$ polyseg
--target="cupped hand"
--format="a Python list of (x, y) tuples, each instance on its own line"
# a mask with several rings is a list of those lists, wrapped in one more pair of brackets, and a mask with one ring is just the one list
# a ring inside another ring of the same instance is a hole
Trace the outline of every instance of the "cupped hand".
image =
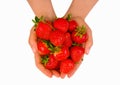
[(78, 16), (79, 17), (73, 17), (73, 21), (74, 19), (78, 24), (80, 26), (84, 25), (85, 26), (87, 30), (88, 38), (87, 42), (85, 44), (85, 54), (89, 54), (89, 52), (93, 44), (93, 41), (92, 32), (90, 28), (87, 24), (82, 18)]
[[(89, 52), (93, 44), (92, 32), (90, 28), (82, 18), (78, 16), (79, 17), (73, 17), (72, 19), (76, 21), (80, 27), (81, 26), (84, 25), (85, 26), (87, 30), (88, 38), (87, 42), (84, 44), (85, 50), (85, 54), (89, 54)], [(77, 70), (81, 64), (82, 62), (82, 60), (81, 60), (76, 64), (75, 65), (75, 66), (73, 70), (72, 70), (67, 74), (61, 73), (61, 78), (63, 78), (67, 75), (70, 79), (71, 75), (72, 77), (73, 75)], [(84, 57), (84, 56), (83, 55), (83, 57)]]
[(46, 69), (42, 63), (41, 64), (41, 59), (39, 58), (41, 58), (38, 51), (37, 46), (37, 38), (35, 30), (34, 32), (35, 27), (33, 26), (31, 29), (29, 37), (29, 44), (34, 54), (36, 67), (43, 73), (47, 76), (50, 77), (54, 76), (53, 75), (57, 77), (61, 76), (60, 75), (59, 72), (58, 72), (54, 70), (50, 70)]
[[(35, 63), (38, 69), (47, 76), (50, 77), (52, 77), (54, 74), (54, 76), (63, 78), (67, 75), (69, 77), (71, 77), (76, 71), (79, 67), (81, 65), (82, 61), (80, 61), (76, 64), (75, 65), (74, 69), (67, 74), (63, 73), (60, 73), (55, 70), (50, 70), (46, 69), (42, 63), (41, 64), (41, 59), (39, 58), (41, 58), (38, 51), (37, 46), (37, 39), (35, 31), (34, 32), (35, 27), (32, 27), (31, 32), (30, 30), (29, 43), (31, 47), (31, 49), (32, 49), (35, 56)], [(80, 26), (84, 25), (85, 26), (87, 30), (88, 38), (87, 42), (85, 44), (85, 54), (88, 54), (90, 50), (91, 46), (92, 48), (93, 41), (92, 36), (92, 32), (90, 28), (86, 23), (81, 17), (73, 17), (73, 21), (74, 19), (78, 24)]]

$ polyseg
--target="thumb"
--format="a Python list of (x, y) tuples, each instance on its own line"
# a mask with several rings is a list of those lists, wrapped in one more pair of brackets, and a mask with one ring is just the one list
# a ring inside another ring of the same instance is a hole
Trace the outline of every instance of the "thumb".
[(85, 45), (85, 54), (89, 54), (89, 52), (93, 44), (93, 41), (87, 41)]

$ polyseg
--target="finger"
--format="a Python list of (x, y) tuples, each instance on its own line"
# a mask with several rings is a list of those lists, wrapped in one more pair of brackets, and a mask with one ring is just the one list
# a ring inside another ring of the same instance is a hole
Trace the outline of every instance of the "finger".
[(52, 76), (52, 72), (50, 70), (43, 68), (45, 67), (41, 64), (40, 63), (36, 64), (37, 68), (43, 73), (47, 76), (51, 78)]
[(89, 54), (89, 52), (93, 44), (93, 40), (92, 33), (91, 29), (87, 26), (87, 30), (88, 38), (87, 42), (85, 44), (85, 53), (88, 54)]
[(74, 67), (67, 75), (69, 78), (73, 76), (73, 75), (79, 67), (81, 65), (82, 61), (81, 59), (78, 63), (76, 63)]
[(65, 73), (61, 73), (60, 77), (63, 79), (65, 78), (66, 74)]
[(30, 33), (29, 40), (28, 40), (31, 47), (34, 53), (37, 51), (37, 39), (35, 31), (34, 32), (35, 27), (32, 27), (31, 31), (30, 29)]
[(36, 34), (34, 30), (35, 28), (33, 26), (30, 32), (29, 41), (29, 43), (35, 55), (35, 63), (38, 69), (47, 76), (50, 77), (52, 77), (52, 72), (44, 67), (42, 63), (41, 65), (40, 55), (38, 54), (37, 45), (37, 39)]
[(41, 60), (39, 54), (37, 52), (35, 55), (35, 62), (38, 69), (47, 76), (51, 78), (52, 76), (52, 72), (44, 67), (42, 63), (41, 65)]
[(60, 73), (55, 70), (52, 70), (53, 75), (57, 77), (60, 77)]

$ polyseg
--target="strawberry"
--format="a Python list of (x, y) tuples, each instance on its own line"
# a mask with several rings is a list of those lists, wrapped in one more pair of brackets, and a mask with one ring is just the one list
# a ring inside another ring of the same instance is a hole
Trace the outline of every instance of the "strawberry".
[(79, 27), (77, 28), (73, 31), (71, 36), (73, 41), (79, 44), (81, 44), (87, 41), (88, 37), (88, 35), (87, 35), (85, 26), (81, 26), (83, 27)]
[(70, 51), (72, 60), (76, 63), (80, 61), (80, 59), (81, 61), (84, 54), (85, 49), (83, 47), (79, 46), (74, 46), (72, 47), (71, 47)]
[(42, 63), (44, 64), (45, 68), (49, 69), (50, 70), (56, 69), (58, 65), (58, 61), (56, 60), (55, 59), (53, 55), (48, 55), (50, 56), (46, 56), (42, 57)]
[(43, 16), (42, 15), (39, 19), (36, 15), (35, 20), (31, 20), (35, 23), (36, 30), (35, 28), (37, 37), (42, 39), (49, 40), (49, 36), (51, 31), (52, 31), (51, 25), (46, 21), (45, 21)]
[(71, 20), (72, 16), (71, 14), (68, 14), (67, 19), (69, 22), (69, 26), (68, 31), (70, 32), (74, 31), (77, 27), (78, 25), (76, 21), (72, 19)]
[(60, 65), (60, 72), (63, 73), (67, 73), (71, 71), (74, 67), (74, 62), (72, 60), (68, 59), (67, 59), (63, 61), (62, 61)]
[(70, 22), (69, 20), (69, 30), (68, 28), (69, 32), (70, 32), (74, 31), (77, 27), (78, 25), (76, 21), (75, 20), (71, 20)]
[(36, 33), (37, 37), (38, 37), (42, 39), (49, 40), (50, 32), (51, 34), (52, 29), (48, 24), (41, 22), (39, 22), (37, 27), (36, 28)]
[(46, 42), (41, 40), (37, 42), (37, 44), (38, 50), (40, 55), (46, 55), (50, 53), (49, 47), (48, 46)]
[(63, 45), (67, 47), (71, 47), (72, 43), (72, 41), (71, 36), (69, 32), (68, 32), (66, 33), (65, 34), (65, 40), (63, 44)]
[(59, 18), (57, 19), (53, 22), (53, 26), (57, 29), (63, 32), (64, 33), (68, 31), (69, 24), (67, 20), (63, 18)]
[(46, 23), (50, 26), (52, 30), (54, 30), (53, 26), (53, 22), (48, 20), (45, 20)]
[(55, 49), (54, 53), (53, 54), (56, 60), (58, 61), (62, 61), (68, 58), (69, 56), (69, 51), (68, 47), (60, 47), (62, 48), (58, 47), (53, 48)]
[(53, 21), (45, 20), (43, 16), (39, 17), (41, 18), (35, 17), (35, 20), (32, 21), (35, 23), (35, 29), (37, 40), (37, 46), (40, 56), (41, 62), (44, 66), (45, 68), (50, 70), (54, 70), (60, 73), (64, 73), (67, 74), (72, 70), (74, 69), (74, 65), (80, 61), (83, 57), (84, 56), (85, 48), (83, 48), (83, 44), (87, 41), (88, 37), (88, 35), (86, 31), (86, 27), (84, 25), (82, 26), (78, 26), (78, 24), (75, 20), (71, 19), (71, 15), (67, 15), (69, 16), (66, 19), (62, 18), (58, 18)]
[(60, 46), (64, 43), (65, 39), (64, 37), (64, 33), (58, 30), (55, 30), (51, 32), (50, 35), (50, 42), (55, 46)]

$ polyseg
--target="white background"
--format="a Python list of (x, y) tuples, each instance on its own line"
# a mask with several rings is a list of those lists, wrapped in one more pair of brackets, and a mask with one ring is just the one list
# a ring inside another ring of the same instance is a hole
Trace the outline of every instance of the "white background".
[[(120, 32), (120, 13), (119, 9), (120, 7), (119, 0), (99, 0), (92, 10), (88, 15), (85, 20), (87, 24), (92, 28), (93, 34), (94, 44), (91, 50), (89, 55), (85, 56), (84, 60), (82, 64), (78, 70), (76, 72), (73, 77), (69, 79), (69, 78), (62, 79), (54, 77), (53, 78), (49, 78), (47, 77), (38, 70), (35, 65), (34, 58), (33, 54), (30, 47), (28, 43), (29, 32), (33, 24), (31, 20), (34, 18), (34, 14), (26, 0), (2, 0), (0, 3), (0, 85), (39, 85), (43, 84), (45, 85), (49, 84), (52, 85), (56, 85), (56, 83), (60, 85), (72, 85), (76, 84), (83, 85), (120, 85)], [(66, 11), (67, 7), (68, 6), (65, 4), (70, 4), (71, 1), (63, 0), (59, 0), (54, 5), (56, 13), (59, 17), (63, 16)]]

